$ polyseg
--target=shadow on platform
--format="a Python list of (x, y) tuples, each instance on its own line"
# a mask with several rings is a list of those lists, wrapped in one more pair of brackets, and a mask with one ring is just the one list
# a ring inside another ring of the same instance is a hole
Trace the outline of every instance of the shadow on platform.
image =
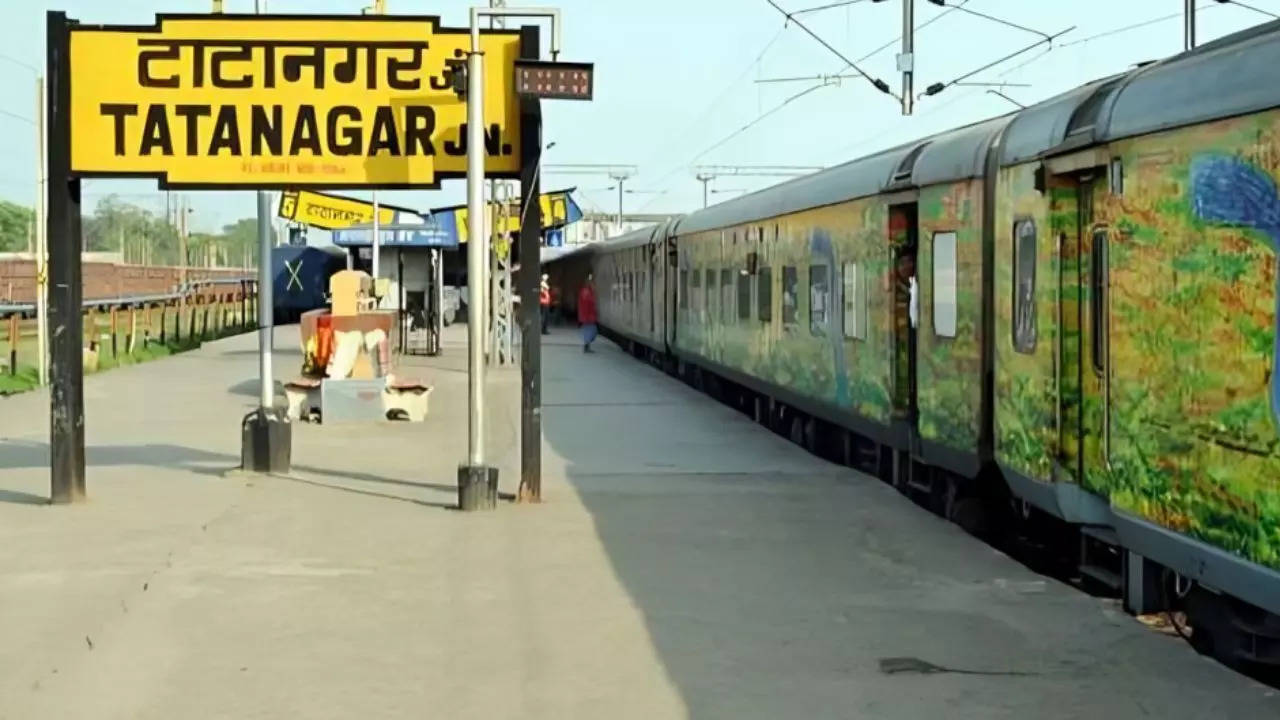
[[(254, 377), (235, 384), (227, 388), (228, 394), (258, 398), (260, 384), (258, 378)], [(285, 393), (283, 382), (277, 381), (274, 384), (276, 397), (283, 397)]]
[[(138, 444), (134, 445), (91, 445), (86, 447), (86, 462), (89, 469), (98, 467), (138, 466), (180, 470), (213, 477), (221, 477), (240, 466), (240, 456), (169, 444)], [(273, 476), (292, 481), (346, 492), (416, 503), (428, 506), (453, 508), (456, 503), (438, 502), (332, 483), (303, 476), (313, 476), (356, 483), (393, 486), (418, 490), (456, 493), (456, 485), (409, 481), (357, 472), (338, 471), (302, 464), (294, 464), (289, 475)], [(0, 470), (48, 468), (50, 464), (50, 447), (46, 442), (6, 441), (0, 445)], [(21, 504), (47, 504), (48, 498), (33, 494), (0, 488), (0, 503)]]
[[(808, 455), (741, 415), (628, 356), (602, 338), (594, 355), (584, 355), (561, 330), (544, 346), (543, 441), (564, 462), (567, 479), (585, 507), (618, 579), (643, 617), (653, 646), (691, 718), (872, 717), (1109, 717), (1127, 715), (1131, 697), (1140, 697), (1152, 716), (1194, 718), (1198, 706), (1230, 706), (1235, 713), (1253, 712), (1265, 702), (1241, 676), (1204, 665), (1190, 647), (1170, 645), (1131, 621), (1110, 619), (1087, 596), (1035, 574), (874, 480)], [(967, 672), (960, 689), (945, 679), (888, 676), (881, 660), (907, 658)]]

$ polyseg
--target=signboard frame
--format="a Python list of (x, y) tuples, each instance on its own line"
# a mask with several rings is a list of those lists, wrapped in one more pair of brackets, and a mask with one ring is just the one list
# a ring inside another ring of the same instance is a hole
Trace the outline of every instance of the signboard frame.
[[(466, 172), (435, 172), (431, 183), (278, 183), (259, 181), (227, 183), (169, 182), (166, 172), (72, 171), (72, 85), (71, 32), (75, 31), (152, 29), (168, 18), (197, 18), (205, 21), (211, 16), (187, 14), (157, 15), (153, 25), (83, 25), (68, 18), (66, 11), (46, 11), (46, 108), (48, 123), (46, 202), (48, 243), (50, 364), (50, 499), (54, 504), (78, 503), (86, 498), (86, 479), (81, 252), (83, 246), (81, 180), (93, 178), (130, 178), (155, 179), (159, 187), (196, 190), (388, 189), (437, 189), (443, 180), (466, 177)], [(540, 448), (541, 360), (537, 295), (541, 228), (538, 169), (542, 150), (542, 118), (539, 100), (515, 95), (517, 120), (508, 133), (520, 141), (511, 154), (518, 159), (515, 171), (487, 171), (490, 177), (521, 179), (521, 212), (525, 219), (519, 230), (519, 251), (526, 261), (517, 281), (522, 303), (518, 322), (528, 342), (522, 343), (522, 452), (520, 498), (535, 501), (540, 498)], [(517, 59), (536, 59), (539, 54), (539, 27), (524, 26), (508, 32), (518, 35)], [(262, 16), (266, 19), (340, 19), (346, 22), (379, 22), (378, 17), (315, 15)], [(270, 213), (260, 197), (259, 213)], [(438, 23), (438, 16), (414, 16)]]
[[(153, 23), (121, 25), (85, 24), (69, 19), (61, 13), (66, 32), (62, 35), (64, 46), (62, 50), (70, 71), (71, 57), (71, 33), (163, 33), (165, 22), (184, 21), (252, 23), (265, 22), (324, 21), (348, 23), (426, 23), (433, 27), (432, 36), (455, 36), (469, 39), (471, 29), (443, 26), (439, 15), (355, 15), (309, 14), (214, 15), (195, 13), (156, 13)], [(366, 189), (401, 190), (439, 190), (443, 180), (466, 178), (465, 155), (459, 170), (433, 170), (431, 182), (394, 182), (300, 181), (296, 179), (280, 182), (256, 180), (231, 182), (171, 181), (169, 171), (118, 171), (70, 170), (71, 178), (154, 179), (163, 190), (351, 190)], [(486, 178), (519, 180), (521, 148), (512, 141), (523, 136), (518, 119), (515, 125), (504, 128), (503, 156), (515, 159), (516, 168), (510, 171), (490, 166), (486, 155)], [(522, 57), (523, 40), (519, 29), (483, 29), (480, 38), (499, 36), (515, 39), (518, 44), (516, 61)], [(514, 85), (514, 64), (507, 68), (487, 68), (487, 74), (504, 73), (508, 82)], [(519, 94), (513, 90), (514, 116), (519, 117)], [(465, 108), (465, 99), (457, 98), (449, 104)], [(69, 71), (65, 80), (69, 96), (72, 79)], [(68, 147), (68, 157), (74, 164), (75, 148)], [(314, 160), (323, 161), (331, 154), (314, 155)], [(65, 110), (70, 116), (72, 109), (69, 97)], [(67, 140), (70, 145), (76, 134), (72, 132)], [(258, 158), (269, 159), (275, 156), (265, 155)]]

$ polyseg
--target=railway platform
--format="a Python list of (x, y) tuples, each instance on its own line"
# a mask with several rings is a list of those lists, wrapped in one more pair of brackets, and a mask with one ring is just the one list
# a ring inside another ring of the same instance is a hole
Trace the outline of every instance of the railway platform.
[[(435, 387), (427, 421), (371, 426), (295, 425), (292, 473), (287, 477), (227, 475), (238, 462), (240, 418), (256, 405), (256, 336), (230, 337), (177, 357), (85, 378), (89, 502), (48, 508), (48, 397), (35, 392), (0, 401), (0, 718), (441, 718), (1259, 718), (1280, 716), (1280, 693), (1197, 655), (1182, 641), (1145, 628), (1115, 605), (1036, 574), (913, 504), (880, 482), (818, 459), (604, 342), (589, 356), (566, 329), (544, 339), (543, 502), (472, 515), (453, 511), (457, 465), (466, 455), (465, 327), (447, 328), (444, 355), (413, 370)], [(517, 487), (519, 372), (492, 371), (488, 444), (506, 496)], [(300, 360), (295, 331), (277, 329), (279, 377)]]

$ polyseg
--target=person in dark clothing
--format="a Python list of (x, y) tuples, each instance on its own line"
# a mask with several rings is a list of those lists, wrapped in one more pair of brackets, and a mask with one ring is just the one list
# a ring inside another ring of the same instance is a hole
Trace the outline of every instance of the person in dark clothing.
[(597, 336), (597, 322), (596, 299), (593, 284), (593, 276), (588, 274), (586, 282), (580, 290), (578, 300), (578, 320), (582, 327), (582, 333), (584, 345), (584, 352), (591, 353), (591, 344)]

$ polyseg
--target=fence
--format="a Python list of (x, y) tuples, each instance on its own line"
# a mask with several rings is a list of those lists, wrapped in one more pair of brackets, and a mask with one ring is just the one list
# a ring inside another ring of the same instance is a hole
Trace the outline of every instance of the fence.
[[(167, 354), (195, 347), (202, 341), (248, 331), (256, 327), (257, 307), (257, 280), (245, 277), (225, 277), (194, 281), (171, 292), (84, 300), (82, 306), (85, 349), (89, 351), (86, 371), (142, 360), (158, 354)], [(39, 368), (36, 311), (34, 303), (0, 304), (0, 318), (7, 333), (6, 374), (16, 376), (20, 367)]]

